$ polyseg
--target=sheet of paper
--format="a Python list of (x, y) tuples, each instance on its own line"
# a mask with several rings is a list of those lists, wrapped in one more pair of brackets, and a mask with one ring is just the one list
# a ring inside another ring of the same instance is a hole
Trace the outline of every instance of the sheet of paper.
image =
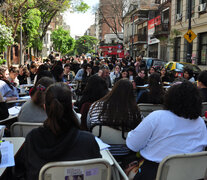
[(13, 107), (8, 109), (10, 115), (17, 115), (19, 112), (21, 108), (21, 106), (15, 106)]
[(100, 138), (96, 137), (95, 138), (99, 146), (100, 150), (101, 150), (107, 149), (111, 146), (103, 142)]
[(13, 146), (14, 145), (9, 142), (8, 141), (0, 143), (0, 150), (2, 155), (2, 159), (0, 164), (0, 168), (3, 168), (13, 166), (15, 165), (14, 160)]
[(24, 96), (18, 98), (20, 99), (28, 99), (32, 98), (28, 95), (29, 96)]

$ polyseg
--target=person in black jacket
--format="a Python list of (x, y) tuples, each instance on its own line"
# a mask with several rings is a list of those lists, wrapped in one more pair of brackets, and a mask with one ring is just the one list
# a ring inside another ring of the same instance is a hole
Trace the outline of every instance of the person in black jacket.
[(198, 77), (198, 87), (201, 94), (202, 100), (202, 102), (207, 102), (207, 71), (205, 70), (201, 72)]
[(48, 162), (63, 161), (71, 161), (88, 159), (97, 158), (101, 158), (99, 147), (94, 137), (91, 133), (79, 130), (78, 121), (73, 111), (72, 104), (71, 93), (70, 89), (66, 84), (62, 83), (55, 83), (48, 88), (46, 92), (45, 102), (45, 106), (46, 112), (48, 117), (44, 123), (43, 127), (40, 127), (31, 131), (27, 136), (25, 141), (24, 150), (24, 160), (26, 171), (26, 179), (37, 180), (40, 169)]
[(3, 98), (0, 92), (0, 120), (5, 119), (9, 116), (8, 109), (6, 103)]

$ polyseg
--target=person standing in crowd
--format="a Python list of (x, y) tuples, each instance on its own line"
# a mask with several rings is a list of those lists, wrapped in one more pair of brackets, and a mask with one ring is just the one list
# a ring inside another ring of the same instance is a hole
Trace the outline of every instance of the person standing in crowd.
[(167, 82), (171, 82), (174, 80), (172, 79), (171, 79), (166, 70), (165, 67), (162, 67), (160, 71), (160, 75), (162, 83)]
[(115, 80), (115, 79), (120, 77), (121, 73), (120, 72), (121, 69), (119, 65), (115, 65), (114, 69), (115, 70), (111, 72), (110, 75), (111, 82), (114, 86)]
[(205, 70), (201, 72), (198, 77), (198, 81), (197, 84), (202, 97), (202, 102), (207, 102), (207, 71)]
[(93, 75), (92, 68), (91, 64), (87, 63), (86, 63), (84, 67), (84, 71), (82, 77), (81, 87), (81, 91), (82, 93), (87, 83), (89, 78)]
[(136, 72), (137, 73), (139, 73), (140, 69), (141, 61), (142, 61), (142, 57), (141, 56), (137, 56), (136, 58), (136, 62), (134, 64)]
[(184, 68), (184, 73), (183, 77), (192, 83), (196, 82), (195, 81), (194, 77), (193, 76), (193, 70), (189, 68)]
[(22, 106), (20, 111), (18, 115), (18, 121), (21, 122), (31, 122), (35, 123), (44, 122), (47, 117), (46, 113), (44, 109), (45, 100), (45, 92), (48, 86), (49, 87), (52, 83), (53, 85), (54, 81), (52, 78), (44, 77), (43, 77), (36, 83), (33, 89), (33, 91), (31, 99), (24, 103), (24, 105)]
[(96, 60), (93, 67), (92, 66), (93, 72), (94, 74), (98, 73), (99, 69), (100, 62), (98, 61), (100, 60)]
[(164, 106), (166, 110), (161, 110), (155, 111), (151, 113), (146, 117), (143, 120), (135, 129), (129, 132), (126, 141), (128, 148), (135, 152), (140, 152), (141, 156), (144, 158), (144, 162), (140, 169), (135, 176), (133, 180), (154, 180), (156, 177), (157, 170), (160, 162), (167, 156), (172, 155), (186, 153), (194, 153), (199, 152), (204, 150), (207, 145), (207, 131), (206, 126), (204, 120), (199, 116), (201, 115), (202, 103), (198, 90), (193, 84), (185, 80), (184, 82), (176, 82), (173, 86), (169, 88), (165, 96)]
[(129, 78), (130, 81), (134, 81), (137, 75), (137, 74), (134, 67), (130, 66), (127, 70)]
[(104, 65), (102, 65), (99, 70), (98, 75), (99, 76), (103, 78), (106, 82), (107, 83), (107, 87), (110, 88), (112, 87), (112, 85), (110, 77), (110, 71), (108, 66)]
[(49, 66), (46, 64), (41, 64), (38, 68), (36, 73), (35, 76), (34, 81), (34, 85), (37, 81), (37, 78), (39, 74), (40, 74), (44, 71), (49, 71)]
[(70, 63), (69, 65), (68, 63), (64, 65), (64, 70), (63, 81), (66, 82), (72, 82), (74, 78), (75, 74), (72, 70), (71, 72), (71, 68)]
[(39, 172), (42, 167), (48, 162), (61, 161), (70, 161), (90, 159), (97, 158), (101, 158), (100, 151), (99, 147), (95, 139), (94, 135), (88, 132), (79, 130), (78, 121), (73, 111), (71, 93), (69, 86), (63, 83), (55, 83), (48, 88), (46, 92), (45, 101), (45, 106), (47, 117), (48, 117), (44, 123), (43, 127), (40, 127), (31, 131), (27, 136), (24, 145), (23, 154), (24, 152), (24, 162), (26, 173), (26, 179), (34, 180), (38, 179)]
[(156, 72), (156, 71), (155, 67), (150, 67), (148, 74), (148, 77), (152, 74)]
[(30, 71), (29, 75), (30, 73), (31, 82), (34, 82), (34, 79), (37, 71), (37, 67), (35, 63), (32, 63), (30, 67)]
[(160, 75), (157, 73), (152, 73), (149, 77), (148, 84), (149, 82), (149, 89), (146, 90), (148, 91), (143, 92), (139, 100), (138, 99), (138, 103), (147, 103), (158, 104), (162, 104), (163, 102), (164, 95), (164, 91), (161, 80)]
[(19, 81), (19, 84), (22, 85), (23, 84), (27, 84), (27, 79), (29, 75), (29, 73), (26, 66), (20, 65), (19, 68), (19, 73), (17, 77)]
[(51, 68), (51, 72), (53, 76), (53, 78), (54, 78), (56, 82), (62, 82), (63, 80), (63, 75), (64, 75), (63, 71), (64, 71), (62, 67), (62, 65), (56, 64)]
[(121, 72), (121, 73), (120, 77), (116, 78), (115, 77), (114, 84), (118, 81), (123, 78), (125, 78), (129, 79), (128, 73), (126, 69), (123, 69)]
[(15, 86), (13, 86), (13, 84), (7, 79), (5, 74), (7, 69), (5, 68), (7, 67), (1, 66), (0, 69), (0, 92), (4, 99), (5, 100), (7, 101), (14, 100), (18, 99), (19, 95), (18, 96), (18, 92)]
[[(146, 84), (147, 82), (147, 78), (148, 80), (146, 71), (145, 69), (141, 69), (139, 73), (138, 74), (138, 75), (135, 79), (133, 83), (137, 86), (142, 86)], [(137, 93), (136, 102), (138, 102), (140, 97), (141, 97), (142, 93), (146, 91), (146, 89), (137, 89)]]
[(17, 87), (19, 85), (19, 81), (17, 77), (19, 73), (18, 69), (15, 67), (11, 66), (9, 69), (9, 76), (7, 78), (13, 86)]
[(52, 50), (48, 57), (53, 65), (54, 62), (55, 60), (54, 52)]

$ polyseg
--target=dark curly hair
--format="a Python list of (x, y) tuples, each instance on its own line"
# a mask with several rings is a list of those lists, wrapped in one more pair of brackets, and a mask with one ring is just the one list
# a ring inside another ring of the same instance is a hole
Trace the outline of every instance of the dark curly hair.
[(196, 119), (201, 115), (202, 105), (202, 100), (198, 90), (196, 86), (186, 80), (183, 82), (179, 82), (175, 83), (172, 87), (170, 87), (165, 95), (164, 102), (165, 109), (169, 110), (179, 116), (182, 117), (190, 119)]
[(198, 77), (198, 81), (202, 83), (203, 83), (203, 85), (207, 87), (207, 70), (205, 70), (201, 72)]

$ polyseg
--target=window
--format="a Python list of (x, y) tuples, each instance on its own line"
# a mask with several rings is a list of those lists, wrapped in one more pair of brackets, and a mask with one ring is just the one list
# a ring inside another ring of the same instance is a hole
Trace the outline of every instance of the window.
[(199, 4), (202, 4), (207, 3), (207, 0), (199, 0)]
[(200, 34), (199, 42), (200, 40), (199, 49), (199, 64), (204, 65), (206, 65), (207, 63), (207, 33), (204, 33)]
[(182, 14), (182, 0), (177, 0), (177, 14)]

